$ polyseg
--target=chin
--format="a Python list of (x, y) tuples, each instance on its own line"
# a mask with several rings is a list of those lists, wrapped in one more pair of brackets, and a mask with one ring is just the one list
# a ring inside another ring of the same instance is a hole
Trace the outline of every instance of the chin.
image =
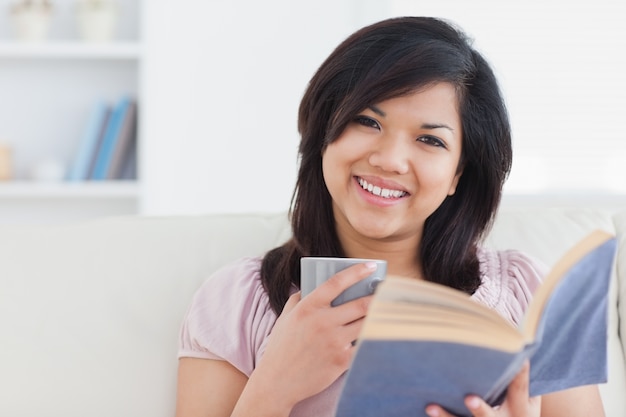
[(373, 224), (370, 222), (364, 222), (358, 223), (352, 225), (354, 230), (361, 235), (365, 237), (370, 239), (381, 240), (385, 240), (397, 234), (397, 230), (391, 225), (386, 223), (384, 224)]

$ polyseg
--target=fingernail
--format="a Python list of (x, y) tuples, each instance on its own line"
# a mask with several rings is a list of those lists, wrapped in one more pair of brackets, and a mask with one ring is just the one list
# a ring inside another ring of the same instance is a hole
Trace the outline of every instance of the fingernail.
[(468, 397), (466, 405), (467, 403), (468, 408), (473, 409), (477, 409), (480, 405), (480, 400), (476, 397)]
[(376, 270), (377, 268), (377, 264), (375, 262), (369, 261), (370, 262), (366, 262), (365, 265), (368, 269), (372, 270)]
[(439, 417), (440, 413), (437, 407), (427, 407), (425, 411), (428, 416), (433, 417)]

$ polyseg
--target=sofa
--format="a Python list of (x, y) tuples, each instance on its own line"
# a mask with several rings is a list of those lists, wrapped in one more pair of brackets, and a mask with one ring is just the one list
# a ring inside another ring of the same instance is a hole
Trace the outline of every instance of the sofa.
[[(291, 232), (285, 212), (217, 215), (155, 217), (137, 216), (113, 217), (59, 225), (0, 225), (0, 416), (27, 417), (57, 416), (70, 417), (169, 417), (174, 416), (178, 333), (181, 320), (194, 291), (218, 267), (241, 256), (260, 254), (286, 240)], [(625, 340), (619, 337), (626, 332), (626, 209), (543, 207), (503, 207), (485, 244), (492, 247), (522, 249), (549, 265), (586, 232), (598, 228), (616, 233), (620, 242), (610, 296), (609, 335), (609, 382), (600, 386), (607, 416), (626, 416), (626, 395)]]

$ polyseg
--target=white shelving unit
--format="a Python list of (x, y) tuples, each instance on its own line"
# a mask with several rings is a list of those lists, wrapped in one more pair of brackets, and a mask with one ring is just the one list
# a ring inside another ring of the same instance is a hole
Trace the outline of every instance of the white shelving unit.
[(13, 42), (4, 41), (0, 43), (0, 58), (5, 59), (99, 59), (122, 60), (136, 60), (140, 59), (140, 43), (128, 41), (102, 44), (88, 44), (78, 41), (50, 41), (43, 43), (36, 43), (32, 44), (12, 41)]
[(0, 182), (0, 223), (51, 223), (84, 219), (109, 215), (134, 214), (138, 212), (140, 179), (123, 181), (47, 182), (33, 180), (33, 172), (39, 164), (52, 162), (68, 169), (75, 155), (93, 105), (102, 98), (114, 105), (124, 94), (135, 96), (141, 107), (139, 86), (142, 60), (142, 45), (139, 38), (140, 0), (120, 0), (120, 19), (114, 40), (107, 42), (89, 42), (81, 40), (76, 32), (72, 0), (54, 0), (57, 21), (46, 41), (27, 42), (14, 39), (10, 33), (0, 31), (0, 125), (0, 143), (9, 146), (12, 154), (13, 180)]
[(0, 205), (3, 200), (20, 199), (78, 199), (133, 200), (138, 197), (139, 184), (135, 181), (114, 181), (92, 182), (77, 182), (73, 183), (65, 182), (44, 182), (22, 181), (12, 181), (1, 184), (0, 189)]
[(139, 190), (140, 186), (138, 182), (114, 182), (54, 183), (23, 181), (12, 181), (0, 184), (0, 224), (54, 224), (79, 221), (108, 216), (133, 214), (137, 213)]

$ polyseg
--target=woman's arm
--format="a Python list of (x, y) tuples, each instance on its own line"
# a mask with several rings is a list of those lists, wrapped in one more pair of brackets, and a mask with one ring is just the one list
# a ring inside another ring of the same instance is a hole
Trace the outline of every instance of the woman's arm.
[(176, 408), (176, 417), (206, 417), (210, 415), (215, 417), (230, 416), (234, 407), (240, 396), (248, 380), (247, 376), (242, 373), (229, 363), (225, 361), (191, 358), (182, 358), (179, 360)]
[(597, 385), (588, 385), (544, 395), (542, 400), (541, 417), (604, 417), (605, 413)]
[(288, 416), (292, 406), (276, 396), (275, 383), (264, 381), (260, 378), (249, 383), (249, 378), (226, 361), (190, 358), (179, 359), (176, 417), (203, 417), (256, 416), (260, 417), (269, 416), (273, 417)]
[(179, 362), (177, 405), (177, 417), (236, 416), (274, 417), (287, 416), (295, 404), (322, 391), (335, 381), (348, 367), (354, 352), (353, 342), (358, 336), (372, 296), (364, 297), (332, 308), (330, 303), (344, 290), (372, 273), (372, 266), (359, 264), (337, 273), (301, 301), (300, 293), (292, 294), (271, 331), (264, 353), (249, 378), (228, 362), (216, 360), (182, 358)]

